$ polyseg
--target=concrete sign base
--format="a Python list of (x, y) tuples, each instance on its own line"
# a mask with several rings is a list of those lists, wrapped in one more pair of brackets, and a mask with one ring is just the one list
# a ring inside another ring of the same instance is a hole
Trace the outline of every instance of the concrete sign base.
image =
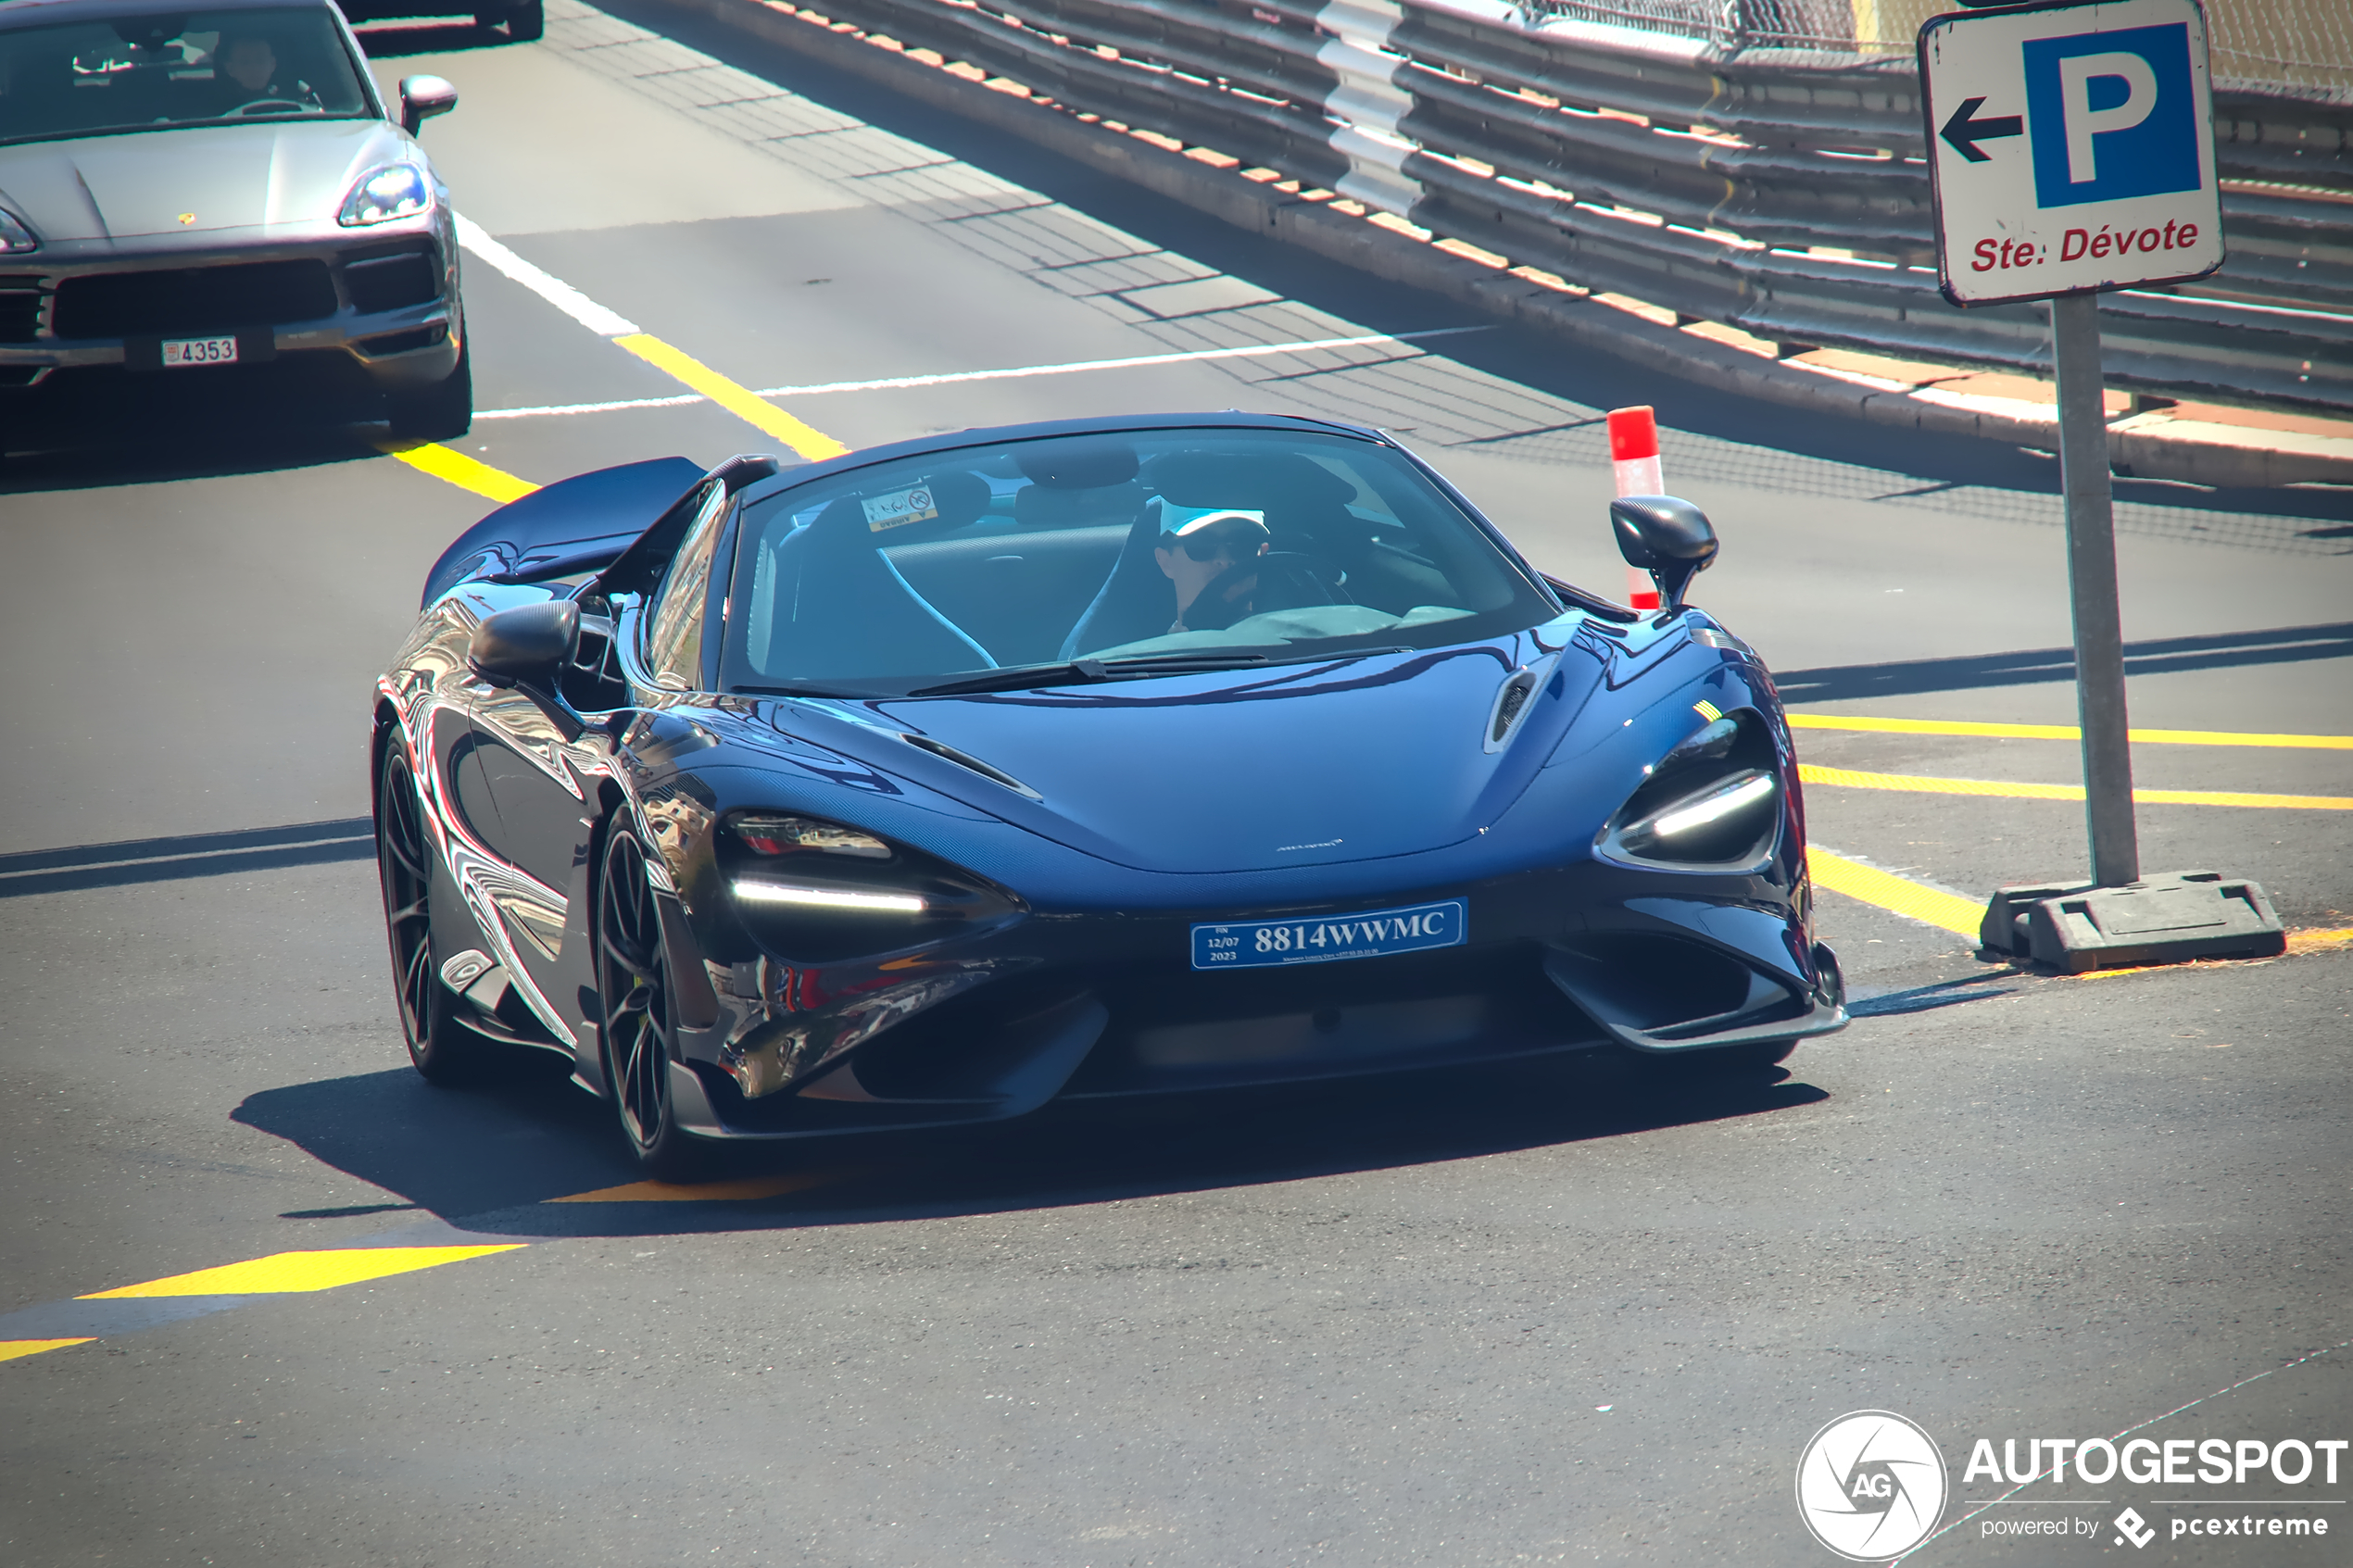
[(2121, 887), (2101, 888), (2084, 883), (2005, 886), (1991, 899), (1980, 930), (1982, 947), (2069, 972), (2208, 958), (2274, 957), (2285, 948), (2284, 929), (2259, 884), (2202, 871), (2145, 877)]

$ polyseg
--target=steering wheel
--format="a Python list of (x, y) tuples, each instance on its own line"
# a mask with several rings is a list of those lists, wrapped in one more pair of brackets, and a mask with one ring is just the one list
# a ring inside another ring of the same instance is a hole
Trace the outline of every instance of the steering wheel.
[(266, 111), (289, 110), (304, 112), (314, 107), (298, 101), (277, 98), (266, 98), (249, 101), (229, 111), (233, 116), (245, 116)]
[(1261, 556), (1255, 563), (1261, 575), (1257, 597), (1265, 608), (1294, 608), (1351, 602), (1348, 595), (1338, 585), (1344, 576), (1327, 558), (1312, 553), (1275, 550)]
[[(1290, 608), (1346, 602), (1327, 575), (1327, 565), (1310, 555), (1296, 552), (1273, 551), (1235, 563), (1204, 586), (1184, 614), (1187, 626), (1194, 630), (1223, 630), (1251, 613), (1267, 609)], [(1254, 580), (1253, 591), (1240, 591)]]

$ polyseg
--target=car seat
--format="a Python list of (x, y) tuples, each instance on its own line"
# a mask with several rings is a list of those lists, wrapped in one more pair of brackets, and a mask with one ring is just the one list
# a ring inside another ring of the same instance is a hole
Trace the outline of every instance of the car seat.
[(862, 504), (870, 495), (847, 495), (827, 506), (815, 520), (774, 546), (773, 581), (775, 586), (764, 672), (797, 681), (906, 677), (953, 673), (998, 667), (986, 649), (919, 595), (882, 552), (882, 546), (919, 542), (972, 523), (987, 509), (991, 494), (986, 480), (968, 472), (949, 472), (928, 478), (937, 517), (875, 532)]
[(1154, 555), (1160, 531), (1158, 504), (1147, 503), (1139, 512), (1113, 570), (1062, 646), (1059, 656), (1066, 660), (1098, 650), (1165, 634), (1176, 618), (1176, 586), (1161, 570)]

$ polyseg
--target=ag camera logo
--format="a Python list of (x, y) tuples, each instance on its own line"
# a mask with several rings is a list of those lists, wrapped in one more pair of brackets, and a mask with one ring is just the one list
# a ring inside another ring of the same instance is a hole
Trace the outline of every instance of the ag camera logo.
[(1898, 1414), (1881, 1411), (1861, 1411), (1843, 1415), (1819, 1430), (1803, 1449), (1798, 1467), (1796, 1495), (1801, 1515), (1818, 1541), (1836, 1555), (1856, 1562), (1881, 1561), (1912, 1549), (1935, 1530), (1946, 1508), (1948, 1479), (1941, 1453), (1923, 1428)]

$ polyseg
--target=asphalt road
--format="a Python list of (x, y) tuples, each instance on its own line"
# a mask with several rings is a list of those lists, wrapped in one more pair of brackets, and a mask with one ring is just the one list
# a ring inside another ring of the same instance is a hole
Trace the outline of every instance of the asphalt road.
[[(1768, 1085), (1695, 1090), (1599, 1060), (1045, 1115), (983, 1133), (825, 1148), (739, 1162), (740, 1198), (555, 1202), (627, 1182), (604, 1108), (529, 1065), (471, 1093), (426, 1087), (400, 1052), (363, 818), (366, 684), (408, 624), (424, 568), (488, 503), (378, 452), (364, 432), (306, 432), (202, 410), (13, 462), (0, 483), (0, 1122), (10, 1183), (0, 1243), (1, 1337), (69, 1337), (70, 1298), (294, 1250), (500, 1244), (513, 1249), (316, 1292), (220, 1291), (208, 1313), (0, 1363), (0, 1563), (23, 1564), (1825, 1562), (1791, 1496), (1799, 1449), (1843, 1411), (1894, 1410), (1933, 1433), (1966, 1502), (2012, 1491), (1961, 1473), (1975, 1437), (2353, 1437), (2348, 1255), (2353, 960), (2343, 947), (2264, 962), (2063, 980), (1980, 962), (1957, 935), (1826, 891), (1820, 914), (1863, 1014)], [(844, 444), (1105, 409), (1269, 408), (1371, 420), (1398, 432), (1483, 503), (1544, 568), (1617, 591), (1601, 408), (1657, 404), (1670, 485), (1709, 509), (1727, 546), (1695, 593), (1765, 652), (1801, 714), (2065, 724), (2073, 717), (2061, 532), (2045, 459), (1761, 410), (1530, 339), (1222, 227), (965, 124), (684, 25), (670, 38), (563, 0), (536, 46), (442, 26), (370, 30), (382, 74), (445, 73), (463, 101), (425, 134), (463, 212), (518, 255), (748, 388), (963, 375), (964, 381), (783, 395), (775, 405)], [(2344, 494), (2228, 495), (2126, 483), (2118, 506), (2134, 723), (2171, 730), (2353, 734), (2353, 505)], [(774, 449), (771, 437), (710, 402), (495, 418), (502, 411), (682, 397), (680, 383), (470, 257), (479, 419), (465, 453), (535, 483), (634, 458)], [(2161, 1528), (2238, 1502), (2335, 1524), (2329, 1538), (2158, 1537), (2151, 1562), (2345, 1562), (2353, 1461), (2334, 1486), (2030, 1487), (1916, 1552), (1919, 1563), (2140, 1558), (2106, 1523), (2128, 1500)], [(1817, 844), (1967, 896), (2082, 867), (2081, 808), (2070, 802), (1817, 785), (1807, 798)], [(2144, 863), (2258, 876), (2295, 928), (2353, 927), (2353, 834), (2343, 809), (2144, 806)], [(1806, 761), (1865, 772), (2064, 784), (2078, 777), (2067, 742), (1806, 730)], [(2135, 754), (2144, 786), (2240, 794), (2353, 796), (2346, 750), (2152, 743)], [(1989, 1537), (1989, 1520), (2096, 1517), (2095, 1538)], [(1126, 369), (976, 376), (1159, 356)]]

